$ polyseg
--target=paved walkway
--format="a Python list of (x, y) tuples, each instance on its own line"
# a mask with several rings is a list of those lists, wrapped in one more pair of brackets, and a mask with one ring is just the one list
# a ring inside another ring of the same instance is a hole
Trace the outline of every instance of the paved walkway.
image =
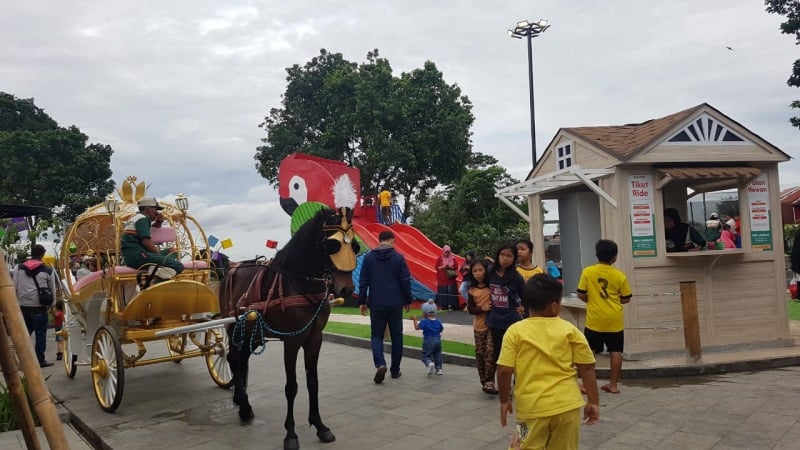
[[(504, 449), (511, 430), (499, 426), (497, 397), (482, 393), (473, 367), (446, 365), (444, 376), (427, 377), (418, 361), (408, 358), (402, 364), (403, 377), (375, 385), (368, 350), (326, 342), (320, 360), (320, 402), (323, 419), (338, 437), (333, 444), (319, 444), (313, 430), (306, 425), (307, 397), (303, 381), (296, 403), (297, 432), (303, 449)], [(200, 359), (128, 369), (125, 373), (124, 400), (116, 414), (102, 413), (93, 396), (89, 371), (81, 366), (75, 379), (67, 379), (60, 368), (45, 368), (53, 395), (84, 425), (105, 448), (124, 449), (161, 448), (202, 449), (282, 449), (285, 406), (280, 344), (271, 343), (263, 354), (252, 359), (249, 391), (257, 418), (251, 426), (240, 426), (229, 392), (215, 387)], [(621, 395), (601, 393), (601, 423), (581, 429), (582, 448), (619, 449), (795, 449), (800, 447), (800, 424), (796, 408), (800, 401), (800, 368), (787, 368), (750, 373), (674, 379), (624, 380)]]
[[(96, 448), (130, 449), (153, 448), (209, 449), (282, 449), (285, 402), (283, 395), (284, 380), (281, 343), (270, 343), (263, 355), (252, 357), (249, 393), (257, 418), (251, 426), (240, 426), (229, 392), (216, 387), (209, 377), (204, 361), (198, 358), (177, 363), (165, 363), (125, 370), (123, 402), (116, 414), (103, 413), (94, 397), (88, 367), (80, 366), (74, 380), (66, 377), (60, 364), (43, 370), (52, 393), (76, 426)], [(298, 435), (303, 449), (505, 449), (511, 429), (499, 427), (497, 397), (482, 393), (474, 367), (446, 363), (444, 376), (428, 377), (417, 358), (403, 358), (402, 377), (375, 386), (369, 350), (339, 343), (325, 342), (320, 360), (320, 404), (324, 421), (338, 437), (336, 443), (319, 444), (313, 429), (306, 426), (307, 396), (302, 375), (295, 410)], [(621, 395), (601, 393), (601, 423), (581, 428), (581, 448), (620, 449), (800, 449), (800, 424), (797, 411), (800, 400), (800, 366), (753, 372), (677, 378), (634, 379), (635, 362), (625, 362)], [(21, 439), (0, 434), (0, 450), (25, 448)], [(457, 330), (469, 330), (468, 325), (448, 323), (446, 332), (453, 341)], [(149, 344), (148, 355), (165, 354), (165, 345)], [(78, 439), (70, 443), (71, 448), (88, 448), (68, 429), (68, 433)], [(345, 319), (335, 316), (332, 320), (362, 320), (355, 316)], [(407, 334), (417, 333), (407, 326)], [(298, 374), (304, 370), (299, 362)]]

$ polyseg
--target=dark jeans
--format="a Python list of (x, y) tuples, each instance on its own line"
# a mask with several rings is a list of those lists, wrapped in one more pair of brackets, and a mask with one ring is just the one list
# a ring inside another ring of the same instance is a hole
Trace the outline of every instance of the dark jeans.
[(400, 372), (400, 367), (403, 351), (403, 338), (402, 329), (403, 325), (402, 320), (403, 308), (388, 309), (374, 309), (370, 310), (371, 335), (371, 346), (373, 357), (375, 367), (386, 366), (383, 338), (385, 329), (388, 323), (392, 345), (391, 348), (391, 361), (390, 372), (395, 375)]
[(433, 361), (436, 369), (442, 369), (442, 354), (441, 337), (436, 336), (434, 337), (424, 337), (422, 345), (422, 363), (427, 366), (430, 361)]
[(47, 307), (43, 306), (39, 307), (35, 307), (21, 306), (20, 308), (29, 334), (35, 333), (35, 351), (39, 362), (41, 363), (45, 361), (46, 338), (48, 319)]

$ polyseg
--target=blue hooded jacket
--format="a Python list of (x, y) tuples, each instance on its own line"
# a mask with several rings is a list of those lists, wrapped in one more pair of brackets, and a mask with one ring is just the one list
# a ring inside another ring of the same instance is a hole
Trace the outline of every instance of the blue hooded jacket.
[(411, 285), (411, 279), (409, 269), (404, 257), (397, 252), (389, 245), (381, 244), (365, 256), (362, 265), (359, 282), (359, 305), (366, 305), (373, 310), (384, 310), (400, 308), (412, 302)]

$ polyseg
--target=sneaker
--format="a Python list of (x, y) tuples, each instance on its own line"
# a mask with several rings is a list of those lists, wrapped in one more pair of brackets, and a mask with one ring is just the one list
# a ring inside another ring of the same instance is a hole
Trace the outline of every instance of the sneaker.
[(167, 280), (171, 279), (177, 275), (177, 273), (174, 269), (167, 267), (161, 267), (157, 268), (154, 275), (158, 278), (163, 280)]
[(48, 362), (47, 360), (39, 362), (40, 369), (41, 368), (49, 367), (54, 365), (54, 363), (50, 362)]
[(401, 374), (401, 372), (397, 371), (399, 372), (393, 373), (391, 374), (391, 378), (395, 379), (400, 378)]
[(434, 363), (429, 361), (426, 366), (427, 370), (427, 375), (430, 376), (434, 374), (435, 370), (435, 368)]
[(380, 366), (377, 370), (375, 375), (374, 378), (374, 383), (379, 384), (383, 382), (387, 369), (385, 366)]
[(441, 375), (443, 374), (443, 370), (441, 369), (436, 369), (436, 375)]

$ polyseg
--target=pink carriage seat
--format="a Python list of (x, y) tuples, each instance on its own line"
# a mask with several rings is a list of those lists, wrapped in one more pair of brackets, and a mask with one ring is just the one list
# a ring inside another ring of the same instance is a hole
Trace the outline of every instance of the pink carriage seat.
[(204, 270), (209, 268), (209, 264), (203, 260), (191, 260), (187, 261), (182, 261), (184, 268), (190, 270)]
[(175, 228), (171, 227), (152, 227), (150, 231), (151, 231), (151, 239), (154, 244), (158, 245), (164, 243), (175, 242), (177, 238)]
[[(97, 280), (104, 276), (105, 270), (99, 270), (90, 273), (82, 278), (72, 285), (73, 292), (77, 292)], [(137, 269), (124, 266), (115, 266), (113, 270), (116, 275), (125, 275), (127, 274), (134, 275), (138, 273)]]

